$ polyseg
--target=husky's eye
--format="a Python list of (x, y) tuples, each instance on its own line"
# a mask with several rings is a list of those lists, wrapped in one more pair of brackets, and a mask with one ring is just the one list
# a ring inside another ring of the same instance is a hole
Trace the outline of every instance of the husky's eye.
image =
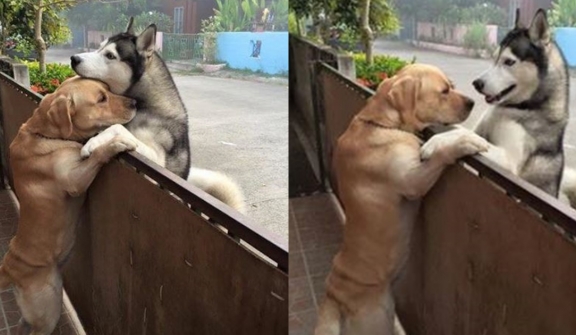
[(110, 60), (116, 59), (115, 55), (110, 52), (107, 52), (105, 55), (105, 57), (109, 59)]
[(444, 89), (441, 93), (445, 95), (449, 93), (450, 89), (449, 87), (448, 87)]
[(103, 94), (99, 97), (98, 102), (99, 103), (105, 103), (107, 101), (107, 97), (106, 94)]
[(504, 61), (504, 65), (509, 66), (511, 66), (515, 64), (516, 62), (515, 60), (511, 59), (507, 58), (509, 59), (505, 59)]

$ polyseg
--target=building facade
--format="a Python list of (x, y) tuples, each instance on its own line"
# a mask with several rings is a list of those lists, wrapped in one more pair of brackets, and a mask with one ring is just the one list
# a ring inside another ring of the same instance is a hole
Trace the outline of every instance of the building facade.
[(208, 18), (214, 14), (214, 9), (217, 5), (215, 0), (164, 0), (162, 8), (163, 12), (171, 17), (174, 22), (173, 33), (196, 34), (201, 32), (201, 21)]

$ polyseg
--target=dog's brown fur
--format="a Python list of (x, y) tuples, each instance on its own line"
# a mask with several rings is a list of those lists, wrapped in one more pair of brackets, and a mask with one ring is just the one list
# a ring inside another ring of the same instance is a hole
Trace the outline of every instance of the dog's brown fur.
[(485, 150), (486, 143), (463, 138), (453, 146), (440, 148), (426, 161), (421, 161), (420, 155), (421, 143), (415, 133), (432, 124), (450, 124), (460, 122), (467, 118), (473, 106), (472, 100), (459, 93), (439, 69), (425, 65), (410, 65), (383, 83), (361, 112), (355, 116), (345, 133), (339, 138), (334, 157), (334, 163), (340, 197), (346, 213), (343, 244), (333, 261), (333, 266), (326, 282), (326, 296), (320, 308), (315, 335), (337, 334), (364, 335), (394, 334), (394, 307), (390, 287), (408, 253), (408, 244), (411, 227), (418, 205), (414, 200), (423, 196), (433, 185), (445, 167), (461, 156)]
[(129, 122), (135, 115), (135, 101), (109, 92), (105, 84), (93, 80), (77, 78), (66, 80), (55, 93), (47, 95), (31, 117), (20, 129), (10, 148), (10, 159), (15, 189), (20, 205), (20, 217), (16, 236), (12, 239), (7, 253), (0, 268), (0, 281), (3, 287), (13, 283), (16, 299), (22, 314), (20, 333), (51, 334), (61, 314), (62, 296), (62, 283), (59, 269), (69, 253), (74, 243), (75, 226), (79, 216), (85, 193), (102, 166), (119, 152), (135, 149), (135, 143), (123, 138), (115, 138), (84, 161), (80, 156), (81, 143), (110, 125)]

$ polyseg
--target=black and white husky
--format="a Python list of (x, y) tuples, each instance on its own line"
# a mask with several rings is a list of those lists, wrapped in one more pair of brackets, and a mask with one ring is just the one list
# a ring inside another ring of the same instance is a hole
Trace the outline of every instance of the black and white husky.
[(240, 189), (231, 179), (220, 173), (191, 167), (189, 138), (188, 133), (188, 117), (186, 109), (168, 69), (156, 51), (155, 40), (157, 28), (154, 24), (147, 27), (143, 32), (136, 36), (132, 27), (133, 19), (131, 18), (126, 31), (113, 36), (103, 42), (97, 51), (78, 54), (71, 57), (71, 64), (76, 73), (81, 76), (100, 80), (108, 84), (112, 92), (130, 97), (137, 100), (137, 115), (125, 128), (121, 125), (112, 126), (87, 142), (82, 151), (82, 156), (88, 156), (99, 146), (107, 142), (117, 134), (136, 138), (138, 143), (136, 151), (207, 192), (237, 210), (244, 211), (244, 201)]
[[(540, 8), (535, 15), (529, 27), (521, 27), (517, 11), (516, 25), (501, 42), (494, 65), (472, 82), (477, 91), (484, 95), (486, 101), (493, 106), (483, 116), (475, 128), (475, 132), (486, 139), (493, 145), (485, 155), (513, 173), (555, 197), (560, 196), (561, 182), (564, 172), (564, 157), (563, 142), (565, 129), (569, 118), (568, 100), (569, 92), (569, 83), (567, 66), (562, 54), (557, 45), (553, 42), (545, 11)], [(443, 145), (452, 138), (457, 138), (448, 132), (434, 136), (424, 147), (422, 152), (424, 157), (438, 145)], [(562, 188), (564, 192), (573, 190), (573, 171), (566, 171), (565, 184)], [(458, 128), (457, 132), (466, 131)]]

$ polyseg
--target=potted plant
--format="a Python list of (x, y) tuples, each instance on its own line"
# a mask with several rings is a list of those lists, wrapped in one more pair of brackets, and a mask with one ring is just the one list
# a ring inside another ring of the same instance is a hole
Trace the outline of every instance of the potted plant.
[(69, 65), (65, 64), (51, 63), (46, 65), (46, 72), (41, 73), (38, 61), (24, 61), (22, 62), (28, 66), (31, 86), (31, 90), (39, 94), (44, 95), (54, 92), (63, 81), (76, 75), (73, 69)]
[(570, 67), (576, 67), (576, 1), (572, 0), (557, 0), (552, 3), (552, 7), (549, 13), (549, 21), (551, 26), (555, 27), (554, 33), (556, 42), (563, 53)]
[(224, 63), (219, 63), (217, 60), (217, 34), (220, 29), (219, 17), (212, 16), (207, 19), (202, 21), (203, 47), (203, 62), (197, 65), (205, 72), (214, 72), (219, 70), (225, 67), (227, 65)]
[(384, 55), (378, 55), (374, 56), (372, 65), (369, 65), (366, 59), (366, 55), (363, 53), (353, 54), (355, 64), (356, 74), (358, 83), (371, 89), (376, 90), (380, 83), (384, 80), (393, 76), (405, 66), (414, 63), (415, 59), (409, 62), (396, 57)]

